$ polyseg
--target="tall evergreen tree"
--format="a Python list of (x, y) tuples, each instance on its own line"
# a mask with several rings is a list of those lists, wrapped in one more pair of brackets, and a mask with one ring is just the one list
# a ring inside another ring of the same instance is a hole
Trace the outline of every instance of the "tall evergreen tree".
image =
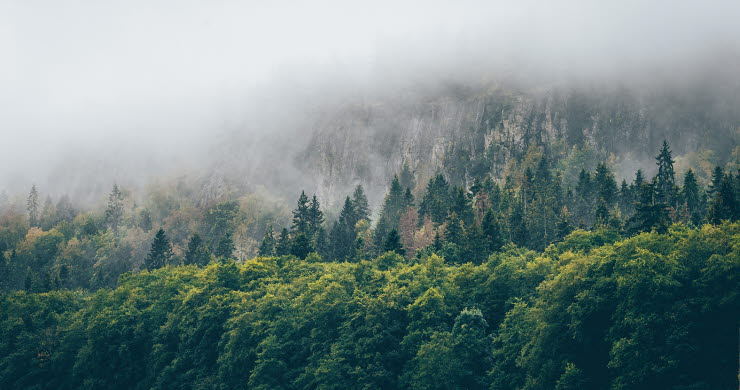
[(145, 269), (152, 270), (161, 268), (172, 263), (173, 259), (172, 247), (167, 236), (166, 235), (164, 229), (160, 228), (156, 234), (152, 243), (150, 251), (145, 261)]
[(357, 185), (354, 190), (352, 199), (352, 203), (358, 220), (365, 219), (370, 221), (370, 216), (371, 212), (369, 206), (368, 200), (363, 189), (362, 185)]
[(707, 193), (710, 199), (714, 199), (715, 194), (720, 187), (724, 177), (724, 172), (721, 166), (716, 166), (713, 171), (711, 181), (707, 189)]
[(115, 232), (117, 232), (119, 227), (122, 222), (124, 209), (123, 204), (123, 193), (115, 183), (114, 185), (108, 199), (108, 203), (105, 212), (105, 222), (108, 227)]
[(401, 256), (405, 256), (405, 251), (401, 243), (401, 237), (396, 229), (391, 229), (387, 236), (383, 246), (384, 252), (395, 252)]
[(700, 224), (703, 217), (701, 207), (701, 199), (699, 186), (693, 170), (689, 169), (684, 176), (682, 192), (681, 194), (683, 199), (684, 207), (686, 208), (686, 212), (691, 222), (696, 225)]
[(310, 225), (311, 220), (309, 200), (304, 191), (302, 191), (297, 202), (297, 207), (293, 212), (293, 216), (292, 229), (291, 233), (297, 234), (298, 233), (307, 233)]
[(674, 161), (668, 144), (665, 139), (658, 155), (656, 158), (656, 162), (658, 166), (658, 172), (655, 179), (655, 188), (654, 190), (657, 198), (657, 202), (664, 203), (670, 207), (676, 207), (676, 190), (674, 166)]
[(420, 222), (428, 214), (434, 222), (440, 224), (444, 222), (447, 216), (450, 202), (450, 196), (449, 185), (441, 172), (432, 178), (427, 185), (426, 192), (423, 197), (419, 207)]
[(399, 182), (402, 188), (409, 189), (413, 190), (416, 185), (415, 177), (413, 171), (409, 168), (408, 162), (404, 162), (399, 177)]
[(596, 201), (600, 198), (606, 203), (607, 207), (611, 207), (615, 202), (617, 191), (617, 185), (614, 176), (605, 163), (601, 162), (597, 166), (594, 178), (594, 183), (596, 187)]
[(35, 227), (39, 226), (39, 207), (38, 192), (36, 187), (34, 183), (31, 189), (29, 195), (27, 199), (27, 209), (29, 217), (29, 223), (31, 227)]
[(487, 241), (487, 249), (489, 253), (499, 251), (504, 244), (502, 234), (501, 228), (494, 214), (493, 210), (489, 209), (486, 213), (481, 223), (481, 229)]
[(348, 260), (354, 257), (354, 252), (356, 237), (356, 232), (355, 225), (358, 221), (356, 213), (354, 209), (353, 203), (349, 197), (346, 198), (338, 220), (332, 228), (331, 236), (333, 248), (333, 256), (335, 260), (343, 261)]
[(197, 233), (194, 233), (191, 237), (188, 243), (187, 250), (185, 254), (184, 265), (196, 265), (201, 267), (206, 265), (210, 262), (211, 252), (207, 245)]
[(258, 251), (259, 256), (266, 257), (274, 256), (276, 253), (276, 242), (275, 240), (272, 226), (270, 226), (267, 231), (263, 237), (263, 239), (260, 244)]
[(308, 224), (311, 233), (315, 234), (322, 225), (324, 221), (324, 217), (320, 207), (320, 204), (315, 194), (312, 198), (308, 210)]
[(290, 254), (291, 250), (291, 246), (289, 233), (287, 228), (283, 228), (277, 241), (276, 248), (276, 256), (285, 256)]
[(718, 187), (715, 191), (714, 198), (711, 203), (710, 210), (710, 216), (713, 223), (717, 224), (724, 220), (737, 220), (739, 216), (738, 211), (738, 204), (735, 191), (733, 178), (731, 174), (726, 174)]
[(218, 245), (214, 254), (223, 260), (232, 258), (235, 249), (235, 245), (233, 241), (231, 232), (227, 232), (221, 239), (218, 244)]
[(291, 243), (290, 253), (295, 256), (301, 259), (305, 259), (309, 253), (313, 252), (313, 249), (311, 239), (305, 234), (300, 232), (295, 234), (292, 238)]

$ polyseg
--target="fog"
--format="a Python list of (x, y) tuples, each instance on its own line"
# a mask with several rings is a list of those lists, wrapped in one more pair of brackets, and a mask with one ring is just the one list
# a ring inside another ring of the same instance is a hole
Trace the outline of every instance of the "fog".
[(160, 176), (208, 173), (226, 164), (214, 158), (236, 136), (250, 146), (237, 164), (259, 166), (258, 161), (280, 157), (286, 161), (305, 144), (314, 116), (328, 106), (432, 88), (440, 83), (474, 83), (507, 80), (539, 86), (569, 80), (602, 80), (683, 82), (710, 69), (733, 83), (740, 79), (740, 4), (736, 1), (365, 1), (92, 1), (3, 0), (0, 9), (0, 190), (25, 191), (35, 182), (48, 192), (101, 195), (114, 180), (134, 188)]

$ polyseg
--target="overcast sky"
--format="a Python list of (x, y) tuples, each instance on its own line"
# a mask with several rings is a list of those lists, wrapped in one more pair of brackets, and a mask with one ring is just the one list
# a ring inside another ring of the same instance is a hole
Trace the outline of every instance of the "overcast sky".
[[(242, 125), (245, 131), (255, 131), (248, 114), (258, 100), (324, 96), (331, 87), (373, 88), (427, 80), (485, 77), (528, 69), (534, 74), (561, 72), (600, 76), (652, 70), (671, 73), (718, 52), (737, 54), (740, 44), (740, 1), (429, 1), (366, 1), (88, 0), (0, 0), (0, 186), (49, 173), (49, 166), (72, 151), (80, 158), (102, 150), (104, 155), (125, 159), (137, 150), (137, 158), (151, 158), (203, 145), (201, 140), (224, 129)], [(168, 145), (167, 150), (153, 150), (150, 144)]]

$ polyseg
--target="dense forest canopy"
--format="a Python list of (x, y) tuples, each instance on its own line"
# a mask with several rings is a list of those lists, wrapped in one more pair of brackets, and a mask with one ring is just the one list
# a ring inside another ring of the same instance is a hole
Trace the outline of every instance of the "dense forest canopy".
[(326, 210), (317, 196), (301, 192), (291, 213), (282, 203), (257, 194), (229, 195), (208, 203), (195, 203), (187, 186), (161, 187), (138, 205), (127, 190), (114, 184), (105, 204), (89, 210), (75, 208), (67, 196), (55, 202), (32, 187), (22, 211), (6, 204), (1, 223), (0, 384), (4, 388), (296, 388), (533, 389), (666, 388), (725, 389), (735, 388), (740, 279), (740, 174), (732, 163), (714, 167), (707, 179), (690, 168), (678, 176), (670, 145), (665, 141), (656, 154), (652, 178), (639, 169), (632, 180), (618, 183), (607, 161), (597, 163), (593, 171), (581, 169), (568, 185), (564, 179), (574, 157), (534, 146), (507, 167), (504, 181), (489, 174), (466, 187), (440, 172), (423, 184), (406, 163), (391, 180), (379, 211), (372, 211), (362, 184), (346, 195), (339, 210)]

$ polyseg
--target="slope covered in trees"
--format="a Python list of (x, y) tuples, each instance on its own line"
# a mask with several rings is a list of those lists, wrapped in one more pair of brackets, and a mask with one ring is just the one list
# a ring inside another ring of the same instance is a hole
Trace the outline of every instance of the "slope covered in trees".
[(736, 387), (737, 315), (740, 304), (740, 223), (727, 223), (694, 229), (675, 224), (664, 234), (654, 232), (623, 239), (610, 227), (591, 232), (577, 230), (542, 253), (508, 245), (479, 264), (454, 264), (433, 253), (411, 261), (391, 252), (359, 262), (325, 262), (315, 254), (302, 261), (292, 256), (255, 258), (241, 263), (215, 262), (205, 267), (179, 266), (125, 275), (116, 288), (91, 293), (63, 290), (37, 294), (21, 291), (2, 295), (0, 302), (0, 387), (5, 388), (225, 388), (272, 389), (276, 388), (549, 389), (643, 389), (666, 388), (731, 389)]

